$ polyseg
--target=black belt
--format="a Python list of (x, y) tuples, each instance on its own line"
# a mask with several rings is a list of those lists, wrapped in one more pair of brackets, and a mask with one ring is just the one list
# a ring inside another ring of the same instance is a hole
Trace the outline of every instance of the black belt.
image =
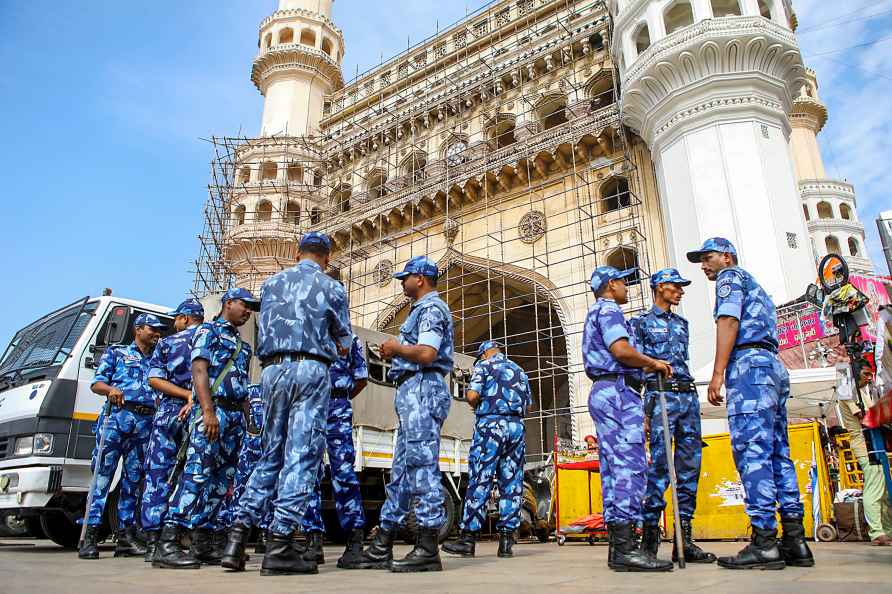
[(694, 382), (684, 381), (666, 381), (660, 382), (657, 380), (649, 380), (646, 384), (646, 389), (648, 390), (670, 392), (676, 392), (681, 393), (695, 391), (696, 387)]
[(221, 408), (230, 412), (243, 412), (242, 401), (236, 401), (226, 398), (214, 397), (213, 401), (215, 405), (221, 407)]
[(774, 354), (777, 354), (778, 352), (777, 346), (771, 343), (765, 342), (754, 342), (750, 343), (744, 343), (739, 345), (735, 345), (734, 350), (736, 351), (741, 350), (756, 349), (760, 349), (769, 351)]
[(296, 362), (308, 360), (320, 362), (327, 367), (331, 365), (332, 361), (320, 355), (303, 352), (287, 352), (279, 353), (261, 359), (261, 367), (265, 368), (271, 365), (275, 365), (287, 362)]
[(612, 373), (602, 374), (593, 377), (593, 382), (604, 381), (614, 382), (621, 378), (627, 386), (635, 391), (640, 391), (642, 384), (641, 380), (635, 377), (624, 374)]
[(413, 377), (417, 374), (432, 373), (440, 373), (436, 370), (431, 368), (426, 368), (413, 371), (405, 371), (400, 375), (396, 377), (393, 381), (398, 388), (400, 386)]
[(121, 408), (142, 416), (153, 416), (157, 410), (154, 407), (146, 405), (130, 402), (125, 401), (120, 408)]

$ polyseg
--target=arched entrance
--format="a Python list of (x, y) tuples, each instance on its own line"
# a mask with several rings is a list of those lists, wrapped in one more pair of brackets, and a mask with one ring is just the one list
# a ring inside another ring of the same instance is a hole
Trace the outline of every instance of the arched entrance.
[[(482, 340), (495, 339), (506, 345), (506, 354), (525, 370), (531, 382), (533, 403), (526, 420), (527, 461), (541, 460), (552, 450), (554, 431), (562, 438), (571, 438), (570, 398), (573, 376), (569, 374), (565, 318), (549, 281), (534, 272), (510, 265), (502, 265), (452, 252), (440, 262), (438, 290), (449, 306), (454, 318), (456, 351), (473, 356)], [(404, 298), (391, 305), (379, 318), (377, 326), (381, 332), (397, 334), (409, 311), (409, 301)]]

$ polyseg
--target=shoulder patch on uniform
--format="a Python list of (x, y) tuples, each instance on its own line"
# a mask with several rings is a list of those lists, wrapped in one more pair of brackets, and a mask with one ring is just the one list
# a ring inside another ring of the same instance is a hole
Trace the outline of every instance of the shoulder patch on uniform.
[(732, 287), (730, 283), (727, 283), (718, 288), (718, 296), (721, 298), (725, 298), (729, 297), (732, 291)]

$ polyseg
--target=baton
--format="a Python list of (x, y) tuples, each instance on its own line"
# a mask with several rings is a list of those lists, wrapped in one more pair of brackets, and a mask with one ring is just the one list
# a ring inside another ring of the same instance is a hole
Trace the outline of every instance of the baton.
[(98, 475), (98, 471), (101, 466), (106, 438), (106, 430), (111, 412), (111, 403), (107, 399), (105, 405), (102, 410), (103, 422), (100, 431), (100, 439), (97, 448), (97, 453), (96, 460), (90, 483), (82, 525), (79, 542), (79, 549), (83, 544), (87, 527), (89, 513), (92, 503), (94, 490), (97, 482)]
[(678, 500), (676, 471), (674, 462), (673, 441), (669, 431), (669, 424), (668, 415), (664, 391), (665, 390), (663, 374), (657, 374), (658, 391), (661, 409), (662, 424), (664, 435), (664, 444), (668, 466), (672, 497), (675, 541), (679, 568), (683, 570), (686, 566), (683, 547), (684, 545), (680, 520), (680, 514)]

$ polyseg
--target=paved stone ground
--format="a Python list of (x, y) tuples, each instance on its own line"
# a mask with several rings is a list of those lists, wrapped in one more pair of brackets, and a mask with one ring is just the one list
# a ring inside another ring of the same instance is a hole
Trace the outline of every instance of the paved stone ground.
[[(642, 592), (653, 594), (680, 592), (740, 593), (865, 594), (892, 592), (892, 547), (872, 547), (863, 543), (819, 543), (813, 547), (819, 564), (811, 569), (788, 568), (782, 571), (729, 571), (710, 566), (692, 565), (669, 574), (617, 574), (606, 569), (606, 545), (568, 544), (560, 548), (556, 544), (520, 543), (515, 548), (516, 558), (503, 560), (496, 557), (496, 543), (480, 543), (475, 560), (444, 556), (445, 571), (438, 573), (399, 575), (384, 571), (338, 570), (334, 564), (342, 549), (326, 546), (327, 562), (316, 576), (263, 577), (259, 575), (259, 558), (252, 558), (245, 573), (230, 573), (218, 568), (184, 571), (154, 569), (140, 559), (113, 559), (110, 546), (103, 546), (99, 561), (79, 561), (73, 552), (59, 548), (48, 541), (0, 539), (0, 592), (7, 594), (82, 594), (243, 593), (344, 592), (430, 593), (435, 592), (535, 593)], [(719, 554), (730, 554), (742, 547), (741, 542), (703, 543), (705, 548)], [(671, 545), (664, 543), (661, 549), (663, 556), (671, 554)], [(400, 546), (397, 554), (404, 554), (410, 547)]]

